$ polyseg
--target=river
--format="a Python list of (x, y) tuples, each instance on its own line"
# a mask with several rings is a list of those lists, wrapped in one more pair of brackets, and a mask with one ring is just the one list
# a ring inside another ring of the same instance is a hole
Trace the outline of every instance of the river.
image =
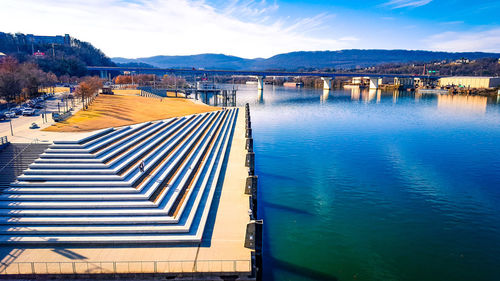
[(388, 92), (349, 89), (328, 91), (290, 88), (267, 85), (261, 95), (252, 85), (239, 85), (237, 104), (250, 103), (256, 161), (256, 173), (259, 177), (259, 217), (264, 219), (264, 280), (468, 280), (500, 280), (500, 107), (496, 98)]

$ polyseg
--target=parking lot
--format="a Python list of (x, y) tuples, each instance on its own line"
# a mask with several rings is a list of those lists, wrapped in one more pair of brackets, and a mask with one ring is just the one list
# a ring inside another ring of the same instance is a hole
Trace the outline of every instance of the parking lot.
[[(10, 119), (8, 118), (0, 121), (0, 136), (7, 136), (11, 140), (15, 140), (18, 142), (30, 142), (43, 136), (40, 131), (42, 129), (53, 124), (52, 116), (52, 112), (58, 112), (59, 108), (62, 113), (65, 109), (65, 104), (63, 104), (62, 99), (67, 93), (58, 93), (51, 97), (47, 98), (44, 102), (39, 102), (41, 108), (35, 108), (33, 115), (28, 116), (18, 115)], [(74, 109), (73, 113), (81, 109), (81, 103), (75, 99), (74, 102)], [(36, 123), (39, 128), (35, 129), (30, 129), (31, 123)], [(72, 103), (71, 100), (68, 100), (69, 107)], [(12, 125), (13, 137), (11, 133), (11, 123)], [(44, 114), (46, 114), (45, 118), (42, 118)], [(7, 110), (3, 111), (7, 113)]]

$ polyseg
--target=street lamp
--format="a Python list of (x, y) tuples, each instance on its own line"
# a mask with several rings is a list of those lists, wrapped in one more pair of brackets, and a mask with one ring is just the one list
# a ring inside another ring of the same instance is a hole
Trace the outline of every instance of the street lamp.
[(13, 130), (12, 123), (12, 119), (10, 116), (9, 120), (11, 133), (11, 136), (13, 136)]

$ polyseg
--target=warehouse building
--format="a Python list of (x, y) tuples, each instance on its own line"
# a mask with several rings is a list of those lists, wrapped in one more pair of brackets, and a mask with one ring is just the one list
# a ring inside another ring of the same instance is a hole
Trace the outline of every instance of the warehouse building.
[(439, 86), (443, 87), (448, 86), (455, 86), (469, 88), (494, 88), (500, 86), (500, 77), (487, 77), (458, 76), (454, 77), (448, 77), (439, 79)]

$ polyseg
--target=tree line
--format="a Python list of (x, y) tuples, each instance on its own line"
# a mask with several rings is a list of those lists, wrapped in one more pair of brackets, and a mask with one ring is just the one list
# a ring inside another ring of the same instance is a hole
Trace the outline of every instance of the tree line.
[(95, 99), (96, 95), (98, 92), (103, 86), (103, 80), (98, 77), (85, 77), (79, 84), (76, 88), (75, 91), (75, 95), (76, 97), (81, 99), (84, 111), (86, 109), (87, 109), (89, 104)]
[(169, 88), (173, 88), (175, 87), (180, 88), (184, 88), (188, 86), (187, 81), (183, 78), (170, 75), (165, 75), (159, 78), (154, 74), (139, 74), (135, 75), (119, 75), (114, 78), (114, 84), (125, 85), (135, 84), (141, 86), (155, 86), (160, 88), (164, 87)]
[(81, 99), (84, 104), (88, 104), (92, 101), (96, 94), (103, 86), (103, 80), (97, 77), (72, 77), (65, 75), (58, 77), (53, 73), (48, 73), (39, 68), (36, 64), (29, 62), (21, 63), (12, 57), (0, 58), (0, 99), (10, 103), (11, 102), (19, 103), (26, 100), (39, 96), (41, 88), (52, 87), (57, 83), (65, 83), (78, 84), (75, 90), (75, 96)]
[(41, 87), (46, 87), (54, 85), (57, 81), (57, 77), (52, 73), (43, 72), (36, 64), (29, 62), (20, 63), (14, 58), (10, 57), (6, 57), (0, 60), (0, 98), (8, 102), (17, 102), (34, 97), (38, 94)]

